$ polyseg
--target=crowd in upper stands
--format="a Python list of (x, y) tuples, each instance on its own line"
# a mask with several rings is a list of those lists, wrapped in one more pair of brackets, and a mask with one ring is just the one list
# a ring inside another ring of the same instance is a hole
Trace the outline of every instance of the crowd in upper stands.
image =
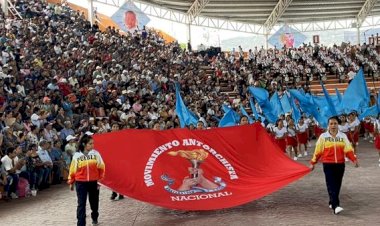
[[(175, 112), (175, 84), (179, 82), (183, 99), (186, 104), (200, 119), (200, 128), (215, 127), (223, 114), (221, 107), (223, 103), (235, 107), (241, 103), (245, 106), (249, 106), (247, 87), (251, 85), (264, 87), (271, 93), (289, 88), (301, 88), (310, 93), (309, 82), (314, 79), (325, 79), (324, 74), (335, 74), (344, 82), (348, 74), (350, 80), (361, 65), (365, 67), (368, 75), (376, 75), (380, 57), (371, 45), (355, 46), (350, 45), (327, 47), (306, 45), (298, 48), (258, 49), (250, 50), (245, 58), (241, 48), (228, 54), (220, 54), (212, 57), (181, 49), (178, 43), (166, 43), (156, 31), (144, 27), (131, 33), (124, 33), (111, 27), (101, 32), (97, 23), (91, 24), (85, 18), (84, 13), (71, 10), (66, 4), (48, 5), (40, 0), (28, 1), (17, 0), (15, 3), (24, 19), (13, 18), (0, 15), (0, 48), (1, 52), (0, 67), (0, 154), (2, 161), (0, 184), (6, 185), (7, 197), (17, 198), (16, 190), (20, 179), (25, 178), (32, 190), (41, 190), (61, 182), (69, 166), (71, 157), (77, 149), (76, 142), (81, 135), (110, 132), (112, 127), (127, 128), (152, 128), (164, 130), (179, 127), (179, 122)], [(237, 92), (238, 96), (233, 99), (223, 90), (227, 88)]]

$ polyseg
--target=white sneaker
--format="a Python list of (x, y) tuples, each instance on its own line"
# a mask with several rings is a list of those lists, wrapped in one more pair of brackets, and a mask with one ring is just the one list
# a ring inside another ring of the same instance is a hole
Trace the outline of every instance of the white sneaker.
[(335, 208), (334, 213), (336, 215), (343, 211), (344, 209), (343, 208), (338, 206), (338, 207)]
[(380, 159), (379, 157), (379, 161), (380, 163)]
[(298, 156), (296, 157), (301, 158), (302, 156), (302, 154), (298, 154)]
[(296, 161), (299, 159), (295, 156), (293, 159)]
[(10, 195), (12, 199), (17, 199), (18, 197), (15, 193), (11, 193)]
[(371, 143), (375, 142), (371, 139), (368, 141)]
[(304, 156), (308, 156), (308, 152), (306, 150), (304, 153)]

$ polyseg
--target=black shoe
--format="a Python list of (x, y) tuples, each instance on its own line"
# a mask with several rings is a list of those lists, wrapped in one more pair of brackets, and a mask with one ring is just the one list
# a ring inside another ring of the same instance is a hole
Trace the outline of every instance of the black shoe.
[(92, 225), (98, 225), (98, 221), (97, 220), (93, 220), (92, 223)]
[(119, 195), (118, 200), (120, 200), (124, 199), (124, 196), (123, 195)]
[(110, 198), (111, 200), (115, 200), (117, 196), (117, 195), (118, 194), (113, 192)]

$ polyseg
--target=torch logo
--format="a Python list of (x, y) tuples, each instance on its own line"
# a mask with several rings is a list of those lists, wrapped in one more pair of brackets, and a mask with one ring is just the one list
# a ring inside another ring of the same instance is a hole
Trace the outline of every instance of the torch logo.
[(203, 149), (196, 149), (187, 151), (188, 150), (171, 151), (167, 153), (171, 156), (178, 156), (186, 159), (190, 161), (191, 165), (188, 169), (190, 175), (185, 177), (182, 182), (179, 188), (175, 189), (171, 187), (174, 184), (175, 180), (169, 177), (169, 175), (165, 174), (161, 176), (161, 179), (167, 182), (167, 184), (164, 188), (168, 192), (179, 195), (187, 195), (197, 193), (205, 193), (221, 191), (226, 187), (226, 183), (222, 181), (221, 177), (213, 177), (213, 181), (210, 180), (205, 176), (203, 171), (200, 166), (208, 156), (210, 154)]

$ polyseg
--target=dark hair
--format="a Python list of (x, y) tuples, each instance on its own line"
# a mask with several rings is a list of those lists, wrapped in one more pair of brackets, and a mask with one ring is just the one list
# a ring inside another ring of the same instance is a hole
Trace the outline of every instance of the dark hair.
[(28, 150), (32, 150), (32, 149), (37, 147), (37, 145), (35, 144), (31, 144), (28, 146)]
[(85, 135), (82, 136), (79, 142), (78, 150), (79, 152), (83, 152), (86, 145), (89, 141), (93, 139), (92, 137), (85, 134)]
[(275, 124), (276, 127), (278, 127), (280, 121), (282, 121), (282, 119), (277, 119), (276, 123)]
[(30, 127), (31, 131), (33, 131), (38, 128), (37, 127), (36, 125), (31, 125)]
[(248, 116), (244, 115), (242, 115), (239, 121), (241, 122), (243, 118), (247, 118), (245, 119), (249, 120)]
[(339, 123), (337, 124), (341, 124), (341, 121), (338, 116), (333, 116), (329, 118), (328, 121), (329, 123), (330, 121), (331, 120), (335, 120)]
[(14, 152), (16, 149), (15, 147), (8, 147), (6, 151), (7, 156), (8, 155)]
[(58, 139), (59, 140), (55, 140), (53, 143), (53, 145), (55, 145), (59, 143), (61, 144), (62, 142)]

